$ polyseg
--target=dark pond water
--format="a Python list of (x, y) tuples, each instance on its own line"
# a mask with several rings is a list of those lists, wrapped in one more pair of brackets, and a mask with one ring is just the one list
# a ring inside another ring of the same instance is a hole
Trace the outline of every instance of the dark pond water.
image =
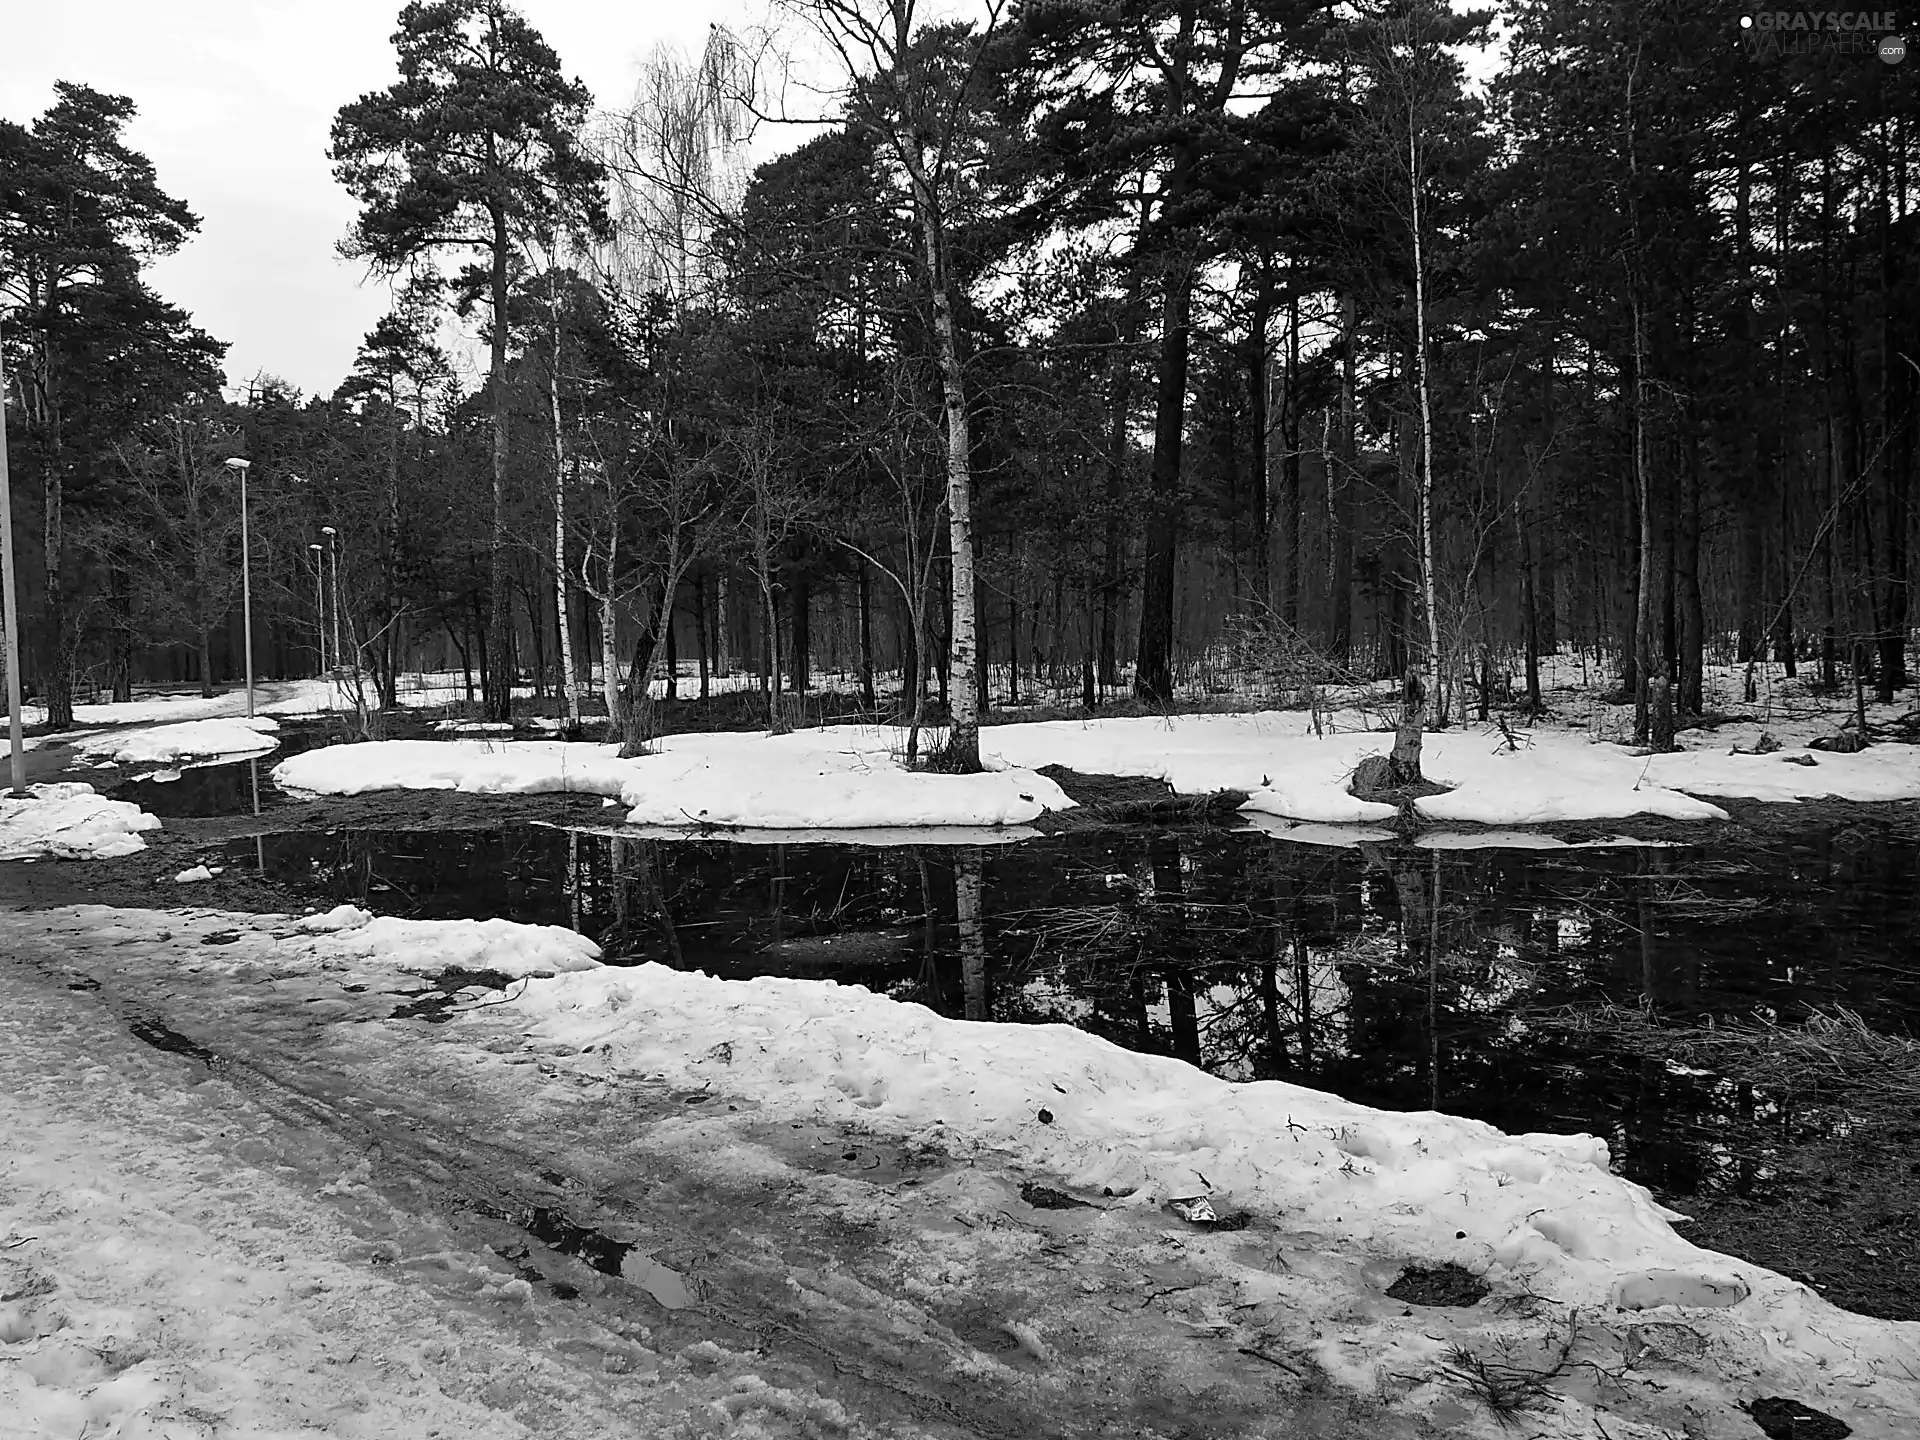
[[(1073, 1024), (1135, 1049), (1173, 1054), (1229, 1078), (1287, 1078), (1390, 1109), (1446, 1109), (1514, 1130), (1585, 1129), (1609, 1138), (1621, 1171), (1672, 1198), (1716, 1191), (1765, 1196), (1777, 1169), (1751, 1135), (1833, 1123), (1800, 1115), (1791, 1096), (1770, 1095), (1541, 1023), (1543, 1009), (1647, 1002), (1671, 1017), (1798, 1017), (1844, 1005), (1880, 1029), (1920, 1035), (1920, 848), (1864, 826), (1721, 856), (1690, 849), (1424, 851), (1405, 845), (1343, 849), (1288, 844), (1251, 831), (1120, 832), (1054, 837), (989, 848), (744, 845), (715, 840), (647, 841), (533, 826), (486, 832), (342, 832), (271, 835), (260, 846), (267, 874), (317, 902), (357, 901), (384, 912), (434, 918), (494, 915), (573, 927), (599, 940), (613, 960), (657, 960), (728, 976), (805, 975), (856, 983), (960, 1017)], [(233, 864), (254, 864), (254, 840), (231, 846)]]
[(162, 818), (225, 816), (254, 813), (256, 795), (261, 811), (284, 802), (285, 798), (271, 780), (272, 767), (292, 755), (328, 743), (332, 737), (322, 725), (285, 723), (276, 749), (256, 756), (217, 763), (186, 766), (144, 767), (107, 791), (112, 798), (137, 803), (143, 809)]

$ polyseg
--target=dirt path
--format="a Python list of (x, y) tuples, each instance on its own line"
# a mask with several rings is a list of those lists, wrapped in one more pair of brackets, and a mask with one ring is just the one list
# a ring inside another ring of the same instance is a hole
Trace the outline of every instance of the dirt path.
[[(1240, 1353), (1215, 1317), (1231, 1291), (1170, 1221), (1103, 1210), (1037, 1211), (1019, 1200), (1020, 1177), (846, 1130), (763, 1122), (743, 1106), (560, 1069), (527, 1052), (513, 1024), (437, 1026), (388, 1018), (422, 997), (343, 987), (340, 977), (194, 973), (215, 919), (185, 914), (165, 941), (141, 941), (45, 913), (9, 916), (0, 979), (0, 1081), (10, 1098), (0, 1225), (41, 1237), (9, 1257), (30, 1266), (36, 1248), (70, 1258), (47, 1270), (71, 1309), (86, 1295), (126, 1308), (112, 1266), (88, 1262), (123, 1232), (158, 1276), (162, 1254), (191, 1254), (223, 1292), (209, 1298), (177, 1275), (138, 1291), (158, 1319), (145, 1343), (182, 1375), (203, 1373), (217, 1351), (246, 1351), (222, 1384), (172, 1401), (276, 1424), (332, 1422), (341, 1434), (1052, 1436), (1410, 1436), (1437, 1432), (1336, 1391), (1305, 1366)], [(281, 1384), (275, 1354), (312, 1366)], [(1263, 1240), (1209, 1236), (1253, 1256)], [(90, 1215), (94, 1194), (117, 1196), (116, 1208)]]

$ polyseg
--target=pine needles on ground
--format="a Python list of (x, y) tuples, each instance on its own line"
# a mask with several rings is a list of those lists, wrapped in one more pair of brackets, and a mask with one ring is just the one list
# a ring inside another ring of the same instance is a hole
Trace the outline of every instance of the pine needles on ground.
[(1739, 1081), (1804, 1092), (1846, 1089), (1920, 1100), (1920, 1040), (1875, 1030), (1856, 1012), (1843, 1006), (1814, 1010), (1797, 1025), (1760, 1015), (1737, 1021), (1699, 1025), (1663, 1021), (1649, 1008), (1607, 1004), (1595, 1009), (1569, 1008), (1538, 1017), (1542, 1023), (1563, 1031), (1610, 1037), (1641, 1053), (1679, 1060)]

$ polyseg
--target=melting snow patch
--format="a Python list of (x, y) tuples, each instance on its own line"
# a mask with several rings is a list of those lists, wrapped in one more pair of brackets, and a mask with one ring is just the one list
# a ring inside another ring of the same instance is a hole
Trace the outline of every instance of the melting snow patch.
[(305, 917), (298, 921), (295, 928), (304, 933), (315, 934), (336, 932), (364, 925), (373, 918), (371, 912), (351, 904), (341, 904), (326, 912)]
[(161, 828), (161, 820), (129, 802), (110, 800), (83, 782), (29, 785), (30, 800), (0, 797), (0, 859), (87, 859), (118, 858), (146, 849), (141, 833)]
[(274, 768), (274, 779), (282, 789), (300, 793), (355, 794), (392, 789), (443, 789), (478, 794), (581, 793), (605, 796), (626, 807), (628, 823), (673, 828), (820, 830), (940, 826), (1003, 827), (1028, 823), (1047, 809), (1066, 809), (1074, 803), (1052, 781), (1031, 772), (1004, 768), (974, 775), (937, 775), (909, 771), (891, 754), (890, 730), (843, 725), (779, 736), (727, 734), (667, 737), (654, 754), (622, 760), (613, 746), (551, 741), (389, 741), (327, 747), (292, 757)]
[(1731, 1313), (1763, 1343), (1839, 1365), (1900, 1352), (1920, 1331), (1848, 1315), (1783, 1276), (1688, 1244), (1647, 1190), (1612, 1173), (1606, 1142), (1588, 1135), (1505, 1134), (1484, 1123), (1435, 1113), (1384, 1112), (1280, 1081), (1231, 1083), (1168, 1057), (1136, 1054), (1068, 1026), (962, 1022), (852, 986), (768, 977), (734, 982), (649, 964), (534, 980), (514, 1000), (538, 1038), (602, 1056), (618, 1071), (659, 1077), (671, 1085), (715, 1084), (706, 1056), (717, 1033), (731, 1042), (724, 1084), (775, 1114), (915, 1133), (937, 1124), (954, 1153), (1000, 1152), (1078, 1192), (1121, 1195), (1120, 1206), (1153, 1206), (1202, 1194), (1216, 1211), (1231, 1203), (1356, 1247), (1361, 1254), (1468, 1272), (1494, 1287), (1555, 1296), (1555, 1303), (1590, 1310), (1714, 1307)]
[(76, 742), (75, 749), (83, 754), (99, 756), (118, 764), (172, 764), (186, 759), (263, 753), (277, 747), (278, 722), (267, 716), (251, 718), (223, 718), (201, 719), (86, 737)]
[(340, 911), (354, 911), (354, 907), (344, 906), (326, 916), (309, 918), (297, 928), (313, 932), (316, 922), (339, 918), (318, 943), (319, 955), (379, 961), (407, 973), (432, 976), (454, 970), (490, 971), (512, 977), (549, 976), (600, 967), (598, 945), (565, 927), (524, 924), (503, 919), (431, 921), (367, 916), (363, 910), (341, 917)]

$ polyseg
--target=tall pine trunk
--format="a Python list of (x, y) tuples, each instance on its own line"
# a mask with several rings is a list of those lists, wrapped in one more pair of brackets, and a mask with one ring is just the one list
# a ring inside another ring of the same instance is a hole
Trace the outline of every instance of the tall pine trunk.
[(877, 709), (877, 698), (875, 693), (872, 630), (870, 573), (866, 561), (862, 557), (858, 570), (858, 609), (861, 691), (863, 707), (870, 712)]
[(1155, 705), (1171, 703), (1176, 554), (1181, 517), (1180, 490), (1190, 338), (1190, 316), (1193, 269), (1190, 259), (1182, 254), (1171, 261), (1163, 300), (1161, 344), (1157, 380), (1155, 434), (1147, 512), (1146, 547), (1134, 686), (1135, 697)]
[(1281, 436), (1284, 447), (1280, 504), (1280, 533), (1283, 573), (1280, 610), (1284, 621), (1291, 630), (1299, 625), (1300, 592), (1301, 516), (1302, 463), (1301, 428), (1302, 411), (1299, 296), (1296, 284), (1289, 292), (1287, 376), (1281, 419)]
[[(1273, 285), (1264, 265), (1254, 293), (1245, 350), (1249, 408), (1249, 445), (1247, 453), (1251, 494), (1247, 505), (1252, 521), (1253, 593), (1257, 608), (1273, 604), (1269, 518), (1272, 508), (1270, 496), (1270, 467), (1272, 432), (1270, 409), (1272, 354), (1269, 335), (1273, 307)], [(1288, 522), (1284, 504), (1280, 518), (1283, 533)]]
[[(490, 372), (492, 513), (489, 537), (485, 709), (489, 721), (510, 721), (513, 680), (511, 634), (514, 627), (508, 585), (506, 546), (507, 478), (509, 458), (509, 400), (507, 385), (508, 276), (509, 240), (505, 207), (496, 203), (492, 215)], [(487, 144), (490, 164), (495, 141), (489, 135)]]
[(64, 456), (59, 433), (58, 412), (49, 415), (49, 441), (45, 454), (45, 508), (43, 520), (43, 544), (46, 584), (45, 603), (47, 662), (43, 680), (50, 732), (73, 729), (73, 643), (69, 634), (71, 620), (65, 596), (66, 554), (63, 507)]
[(1351, 662), (1354, 488), (1357, 477), (1355, 393), (1355, 371), (1358, 343), (1356, 298), (1350, 291), (1341, 297), (1343, 357), (1341, 362), (1339, 476), (1328, 476), (1329, 578), (1330, 602), (1329, 647), (1334, 663), (1345, 669)]

